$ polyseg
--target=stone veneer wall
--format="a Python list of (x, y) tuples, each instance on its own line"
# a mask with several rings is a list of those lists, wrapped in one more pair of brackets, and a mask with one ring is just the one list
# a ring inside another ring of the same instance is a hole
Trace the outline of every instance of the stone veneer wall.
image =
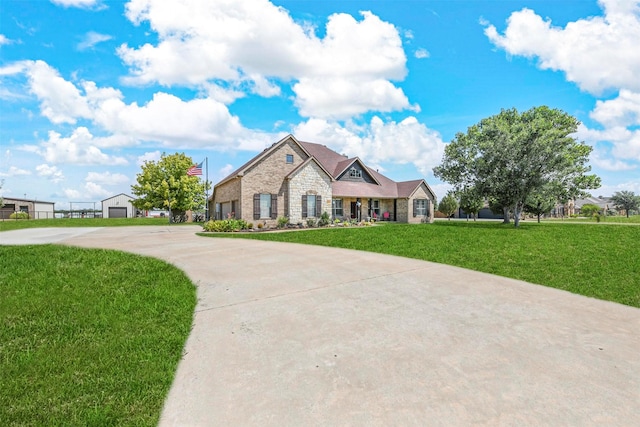
[[(287, 201), (285, 197), (287, 189), (285, 177), (304, 162), (308, 157), (295, 142), (288, 140), (276, 148), (267, 148), (272, 151), (269, 155), (262, 159), (246, 171), (242, 179), (241, 197), (240, 202), (242, 214), (241, 218), (254, 224), (258, 221), (269, 226), (275, 225), (278, 221), (265, 218), (256, 221), (253, 217), (253, 195), (257, 193), (262, 194), (277, 194), (277, 217), (285, 216)], [(287, 164), (286, 160), (287, 153), (293, 155), (293, 164)]]
[[(434, 202), (425, 185), (421, 184), (410, 199), (402, 199), (407, 203), (403, 203), (404, 207), (402, 208), (405, 209), (406, 207), (407, 222), (412, 223), (420, 223), (424, 221), (433, 222), (434, 218), (434, 210), (433, 206)], [(429, 212), (429, 215), (425, 217), (426, 216), (421, 215), (414, 217), (413, 214), (413, 199), (427, 199), (429, 204), (428, 208)], [(400, 199), (398, 202), (398, 206), (400, 206)]]
[[(326, 212), (331, 216), (331, 204), (332, 198), (331, 179), (316, 163), (312, 161), (301, 170), (296, 173), (289, 182), (289, 208), (288, 215), (291, 223), (305, 222), (302, 216), (302, 195), (318, 195), (322, 196), (322, 207), (321, 212)], [(315, 217), (315, 213), (309, 212), (308, 217)]]
[(397, 204), (396, 221), (405, 223), (409, 222), (409, 208), (408, 203), (410, 199), (402, 198), (397, 200)]

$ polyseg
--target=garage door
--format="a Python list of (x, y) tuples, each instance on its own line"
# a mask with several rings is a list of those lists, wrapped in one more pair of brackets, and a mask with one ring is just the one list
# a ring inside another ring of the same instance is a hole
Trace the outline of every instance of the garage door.
[(127, 216), (127, 208), (125, 207), (109, 207), (108, 214), (110, 219), (111, 218), (126, 218)]

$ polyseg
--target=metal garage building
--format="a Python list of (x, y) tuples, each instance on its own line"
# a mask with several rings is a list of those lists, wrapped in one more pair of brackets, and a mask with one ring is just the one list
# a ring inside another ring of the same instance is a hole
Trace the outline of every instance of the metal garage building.
[(31, 219), (39, 219), (54, 218), (54, 203), (29, 199), (14, 198), (8, 197), (4, 197), (3, 204), (0, 208), (0, 219), (8, 219), (12, 213), (21, 211), (28, 213)]
[(130, 203), (135, 199), (131, 196), (122, 193), (115, 196), (102, 200), (102, 214), (103, 218), (131, 218), (135, 217), (136, 208)]

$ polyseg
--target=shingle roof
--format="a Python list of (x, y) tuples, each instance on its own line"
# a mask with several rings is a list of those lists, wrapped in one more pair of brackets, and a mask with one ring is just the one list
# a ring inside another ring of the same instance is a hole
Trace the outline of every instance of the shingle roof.
[[(357, 157), (349, 158), (336, 152), (321, 144), (300, 141), (289, 135), (257, 155), (218, 183), (218, 185), (244, 173), (244, 171), (257, 162), (274, 147), (290, 138), (295, 142), (319, 164), (332, 178), (332, 191), (335, 196), (343, 196), (369, 198), (409, 198), (419, 185), (426, 182), (422, 179), (400, 182), (396, 182), (368, 167)], [(346, 181), (337, 181), (338, 176), (355, 162), (360, 162), (365, 169), (378, 184), (374, 183)], [(309, 159), (303, 163), (308, 164)], [(433, 193), (427, 184), (429, 191)]]
[(347, 163), (351, 163), (353, 160), (348, 159), (347, 156), (342, 155), (330, 149), (323, 145), (319, 144), (301, 141), (300, 144), (307, 152), (318, 160), (328, 172), (329, 171), (335, 179), (341, 164)]

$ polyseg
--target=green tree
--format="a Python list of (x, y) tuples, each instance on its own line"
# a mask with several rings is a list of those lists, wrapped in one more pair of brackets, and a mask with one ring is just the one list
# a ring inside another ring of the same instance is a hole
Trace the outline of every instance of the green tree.
[(468, 219), (468, 215), (472, 214), (475, 222), (476, 218), (479, 211), (484, 205), (484, 201), (482, 197), (474, 188), (463, 190), (460, 194), (460, 207), (467, 215), (467, 221)]
[(455, 213), (456, 209), (458, 208), (458, 204), (457, 200), (453, 194), (453, 193), (449, 192), (440, 202), (438, 206), (438, 210), (445, 215), (450, 219), (451, 215)]
[[(0, 207), (4, 206), (4, 201), (2, 196), (0, 194)], [(4, 184), (4, 180), (0, 180), (0, 190), (1, 190)]]
[(473, 186), (485, 198), (495, 200), (506, 212), (510, 210), (513, 214), (515, 226), (519, 227), (519, 218), (528, 196), (550, 190), (559, 201), (584, 195), (584, 190), (600, 187), (600, 179), (595, 175), (587, 175), (591, 168), (587, 164), (592, 147), (576, 140), (574, 136), (579, 123), (575, 118), (560, 110), (542, 106), (520, 113), (515, 109), (503, 110), (498, 114), (482, 120), (477, 124), (469, 127), (466, 134), (458, 133), (446, 148), (442, 163), (434, 169), (435, 176), (453, 185), (456, 192)]
[(204, 183), (196, 176), (187, 176), (187, 171), (194, 163), (191, 158), (182, 153), (177, 153), (170, 155), (163, 153), (159, 161), (146, 161), (142, 166), (142, 171), (136, 176), (137, 183), (131, 186), (133, 194), (138, 197), (132, 202), (136, 208), (145, 210), (156, 209), (169, 209), (172, 221), (182, 221), (187, 210), (201, 210), (206, 202), (205, 192), (209, 187), (209, 183)]
[(615, 192), (611, 199), (617, 209), (625, 209), (627, 218), (628, 218), (631, 210), (640, 210), (640, 196), (636, 196), (633, 191), (621, 191), (619, 192)]
[(598, 206), (594, 204), (584, 204), (580, 209), (580, 214), (586, 217), (591, 217), (598, 213), (599, 212), (601, 208)]
[(537, 216), (537, 222), (540, 223), (541, 215), (548, 213), (554, 208), (557, 203), (557, 198), (551, 193), (540, 192), (540, 193), (531, 194), (526, 200), (524, 206), (524, 211), (530, 214)]

